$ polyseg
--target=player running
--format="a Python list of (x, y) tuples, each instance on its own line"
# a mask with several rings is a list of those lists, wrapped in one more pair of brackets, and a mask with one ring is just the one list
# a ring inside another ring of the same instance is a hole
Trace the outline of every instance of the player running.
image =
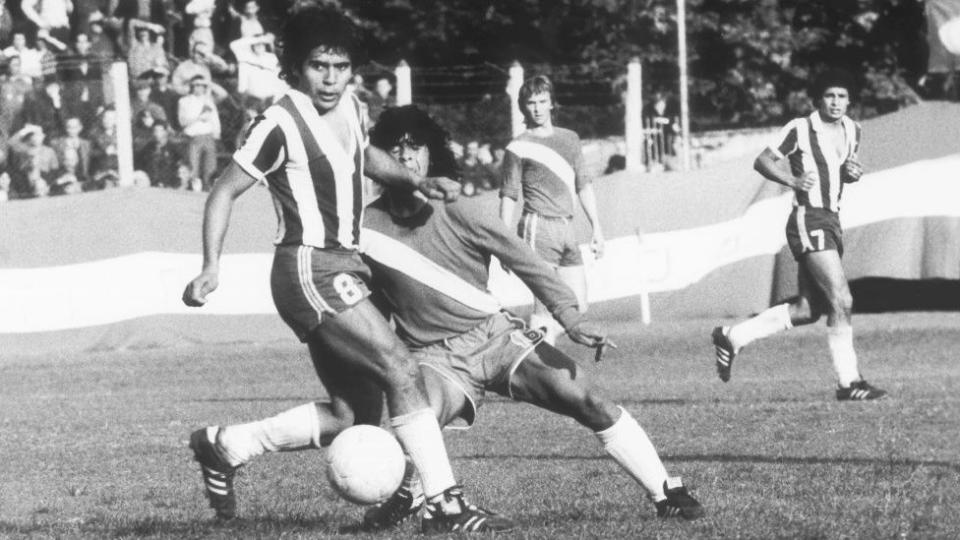
[[(394, 318), (397, 331), (421, 366), (430, 402), (442, 426), (461, 418), (471, 425), (486, 390), (569, 416), (592, 431), (610, 455), (647, 491), (660, 517), (681, 516), (690, 520), (704, 515), (701, 505), (689, 495), (679, 478), (670, 478), (648, 436), (629, 413), (600, 395), (573, 359), (543, 341), (543, 332), (526, 328), (522, 321), (502, 310), (497, 300), (485, 290), (492, 255), (524, 281), (575, 342), (594, 348), (610, 344), (605, 335), (578, 312), (576, 298), (555, 273), (500, 222), (487, 200), (463, 199), (447, 205), (431, 201), (408, 190), (389, 188), (367, 209), (361, 248), (373, 271), (374, 296)], [(373, 131), (370, 143), (387, 150), (416, 175), (456, 175), (456, 163), (446, 143), (446, 133), (425, 113), (411, 105), (384, 111)], [(376, 531), (394, 526), (421, 510), (425, 498), (409, 463), (404, 484), (388, 501), (367, 511), (362, 528)], [(423, 529), (429, 532), (434, 512), (428, 503), (423, 512)]]
[(283, 32), (282, 75), (293, 88), (259, 117), (208, 198), (203, 222), (204, 260), (202, 273), (187, 285), (182, 299), (190, 306), (200, 306), (218, 285), (219, 259), (234, 200), (259, 181), (267, 185), (279, 210), (280, 228), (271, 276), (272, 297), (282, 318), (308, 346), (315, 369), (331, 401), (305, 404), (261, 421), (224, 427), (212, 426), (194, 431), (189, 442), (201, 467), (207, 496), (219, 519), (231, 519), (237, 514), (233, 480), (236, 469), (262, 453), (317, 448), (329, 443), (340, 430), (356, 423), (379, 423), (384, 392), (392, 428), (420, 473), (432, 518), (431, 529), (443, 531), (488, 531), (512, 528), (512, 522), (504, 518), (490, 519), (490, 513), (468, 504), (454, 478), (436, 417), (429, 405), (417, 364), (370, 301), (366, 282), (370, 273), (357, 252), (362, 214), (361, 184), (364, 173), (396, 188), (439, 198), (453, 198), (460, 184), (446, 178), (426, 178), (398, 165), (387, 153), (369, 146), (357, 98), (344, 92), (351, 77), (357, 39), (353, 22), (333, 9), (308, 8), (291, 16)]
[[(587, 309), (587, 289), (582, 257), (572, 224), (575, 194), (579, 201), (592, 227), (591, 249), (597, 258), (603, 255), (604, 241), (599, 221), (595, 196), (590, 178), (585, 170), (579, 136), (574, 131), (553, 125), (552, 112), (555, 106), (555, 97), (552, 82), (546, 76), (536, 76), (524, 82), (519, 91), (518, 103), (528, 129), (507, 145), (502, 171), (500, 214), (504, 224), (511, 225), (518, 196), (523, 196), (523, 209), (517, 232), (538, 255), (556, 270), (560, 277), (575, 293), (581, 312)], [(561, 330), (538, 298), (529, 322), (532, 328), (546, 328), (546, 340), (552, 344)]]
[[(836, 399), (843, 401), (873, 400), (883, 397), (886, 392), (867, 383), (859, 373), (851, 323), (852, 298), (841, 262), (843, 252), (842, 231), (839, 216), (839, 204), (844, 184), (858, 181), (864, 171), (857, 157), (861, 136), (861, 126), (846, 115), (853, 86), (852, 77), (846, 71), (831, 69), (819, 76), (812, 89), (818, 109), (807, 117), (794, 119), (783, 128), (776, 143), (763, 151), (756, 159), (754, 168), (767, 179), (792, 188), (795, 193), (794, 206), (786, 226), (787, 243), (799, 266), (798, 280), (799, 296), (791, 302), (778, 305), (731, 327), (716, 327), (712, 334), (717, 372), (723, 382), (729, 381), (733, 360), (742, 348), (756, 340), (796, 326), (814, 323), (826, 314), (828, 345), (838, 383)], [(784, 159), (789, 165), (789, 171), (782, 167)]]

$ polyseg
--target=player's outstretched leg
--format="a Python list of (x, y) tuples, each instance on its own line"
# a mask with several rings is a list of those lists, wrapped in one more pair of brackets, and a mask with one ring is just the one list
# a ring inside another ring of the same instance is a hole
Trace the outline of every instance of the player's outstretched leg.
[(730, 380), (733, 361), (736, 355), (734, 348), (727, 335), (728, 327), (715, 327), (711, 335), (715, 350), (715, 362), (717, 373), (722, 382), (727, 382)]
[(218, 519), (225, 520), (233, 519), (236, 514), (236, 499), (233, 487), (233, 479), (238, 467), (231, 466), (218, 448), (217, 440), (220, 432), (220, 427), (212, 426), (195, 430), (191, 435), (189, 445), (193, 452), (195, 460), (200, 464), (206, 496)]
[(573, 359), (551, 346), (542, 343), (517, 366), (509, 382), (511, 397), (572, 418), (592, 431), (609, 455), (633, 478), (642, 486), (655, 506), (659, 517), (681, 516), (687, 519), (694, 519), (703, 515), (704, 511), (698, 502), (689, 495), (678, 478), (669, 477), (656, 449), (646, 433), (629, 412), (600, 395), (589, 381), (586, 374)]
[(435, 534), (455, 532), (477, 533), (490, 532), (502, 532), (514, 529), (516, 525), (512, 520), (487, 510), (468, 503), (463, 494), (461, 486), (453, 486), (427, 502), (423, 510), (422, 529), (423, 534)]
[(408, 458), (401, 486), (396, 490), (388, 500), (370, 508), (365, 513), (360, 528), (364, 531), (369, 532), (390, 529), (398, 526), (411, 517), (419, 513), (425, 502), (425, 497), (416, 468)]

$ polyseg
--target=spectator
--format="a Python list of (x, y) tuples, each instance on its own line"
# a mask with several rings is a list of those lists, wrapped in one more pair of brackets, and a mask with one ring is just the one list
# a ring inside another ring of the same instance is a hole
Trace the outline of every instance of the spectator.
[(163, 108), (170, 128), (178, 132), (180, 128), (177, 118), (178, 114), (178, 103), (181, 96), (170, 86), (169, 77), (170, 73), (164, 64), (157, 64), (140, 76), (152, 82), (151, 100), (159, 105)]
[(59, 162), (66, 163), (66, 154), (73, 153), (78, 157), (74, 173), (81, 184), (86, 185), (90, 178), (90, 166), (92, 151), (92, 143), (81, 135), (84, 125), (80, 118), (76, 116), (69, 116), (64, 123), (64, 129), (65, 135), (52, 140), (51, 146), (54, 150)]
[(464, 155), (460, 163), (465, 195), (468, 189), (472, 193), (482, 190), (488, 190), (493, 188), (493, 182), (490, 171), (485, 164), (480, 161), (479, 156), (480, 147), (479, 142), (475, 140), (471, 140), (464, 146)]
[(33, 79), (22, 72), (21, 67), (22, 63), (19, 56), (10, 56), (8, 65), (9, 73), (0, 83), (0, 129), (5, 134), (11, 133), (21, 114), (26, 97), (33, 89)]
[(149, 79), (141, 77), (134, 81), (134, 94), (131, 100), (131, 114), (135, 119), (143, 111), (148, 111), (153, 119), (168, 122), (167, 113), (163, 106), (153, 100), (152, 96), (153, 92), (153, 85)]
[(260, 6), (256, 0), (247, 0), (242, 3), (242, 12), (236, 12), (232, 4), (229, 7), (231, 18), (230, 28), (228, 34), (228, 39), (232, 42), (238, 39), (245, 38), (251, 38), (266, 34), (259, 17)]
[(92, 142), (91, 163), (91, 172), (90, 189), (102, 189), (116, 186), (119, 180), (116, 123), (117, 125), (116, 112), (111, 106), (101, 112), (98, 125), (93, 129), (90, 137)]
[(130, 35), (129, 41), (130, 45), (127, 55), (127, 60), (130, 78), (135, 79), (155, 65), (167, 62), (166, 55), (162, 42), (158, 38), (164, 33), (165, 29), (159, 25), (138, 20), (133, 18), (129, 23), (128, 31)]
[(500, 180), (502, 172), (502, 166), (506, 151), (504, 145), (501, 143), (497, 142), (490, 145), (491, 161), (486, 166), (490, 173), (492, 189), (499, 189), (500, 185)]
[(197, 43), (205, 43), (211, 51), (215, 48), (215, 43), (213, 33), (211, 28), (213, 15), (216, 7), (216, 0), (191, 0), (185, 7), (185, 12), (189, 15), (193, 16), (192, 30), (189, 37), (189, 44), (191, 51)]
[(41, 73), (42, 77), (59, 77), (59, 66), (58, 55), (68, 51), (69, 47), (66, 44), (47, 36), (38, 37), (36, 42), (37, 50), (40, 54)]
[(76, 151), (68, 149), (59, 161), (60, 167), (52, 176), (50, 184), (50, 195), (62, 195), (79, 193), (82, 189), (82, 183), (80, 178), (78, 169), (79, 163), (79, 157)]
[(88, 22), (88, 26), (90, 46), (90, 54), (102, 63), (110, 62), (117, 57), (118, 47), (113, 37), (105, 33), (104, 22), (104, 15), (99, 11), (95, 11), (90, 14)]
[(93, 125), (97, 111), (104, 105), (103, 92), (102, 67), (101, 62), (91, 51), (91, 43), (88, 35), (84, 33), (78, 33), (74, 41), (73, 50), (60, 58), (60, 70), (65, 100), (80, 117), (85, 125)]
[(111, 0), (110, 4), (115, 6), (112, 12), (113, 17), (122, 18), (124, 26), (128, 28), (130, 20), (137, 19), (165, 27), (167, 20), (167, 6), (164, 4), (173, 3), (166, 0)]
[(46, 134), (52, 135), (59, 133), (67, 114), (62, 94), (62, 86), (57, 77), (47, 77), (40, 88), (29, 93), (25, 98), (22, 110), (22, 121), (20, 125), (31, 124), (40, 126)]
[(10, 37), (11, 32), (13, 28), (13, 19), (6, 4), (6, 0), (0, 0), (0, 43), (6, 43)]
[(134, 157), (135, 168), (144, 171), (149, 177), (151, 186), (188, 189), (189, 185), (189, 167), (185, 167), (188, 172), (185, 179), (179, 177), (178, 172), (179, 165), (184, 162), (183, 153), (170, 139), (169, 127), (165, 122), (157, 121), (152, 128), (152, 139)]
[(175, 68), (171, 77), (171, 84), (174, 90), (182, 96), (189, 94), (191, 90), (191, 82), (198, 74), (207, 80), (214, 97), (218, 102), (227, 97), (228, 93), (220, 86), (209, 82), (214, 74), (224, 74), (230, 72), (229, 65), (220, 57), (210, 52), (210, 48), (204, 41), (193, 45), (190, 58), (182, 62)]
[(651, 102), (646, 105), (642, 111), (643, 122), (646, 127), (654, 131), (653, 137), (647, 137), (647, 163), (662, 164), (666, 155), (674, 155), (674, 141), (681, 130), (678, 123), (679, 115), (665, 92), (661, 91), (656, 91)]
[(202, 75), (197, 75), (190, 81), (190, 93), (179, 100), (178, 118), (187, 139), (187, 155), (193, 178), (199, 179), (204, 190), (208, 189), (217, 164), (217, 141), (220, 137), (220, 122), (216, 105), (210, 93), (210, 82)]
[(237, 61), (237, 92), (246, 97), (253, 98), (255, 107), (262, 109), (271, 102), (273, 98), (283, 93), (287, 86), (279, 77), (280, 68), (278, 59), (273, 50), (275, 36), (271, 34), (248, 38), (241, 38), (231, 42), (230, 47)]
[(381, 74), (375, 81), (374, 86), (374, 92), (369, 96), (368, 105), (368, 113), (371, 121), (375, 123), (382, 111), (397, 104), (392, 94), (393, 88), (393, 84), (389, 76), (385, 74)]
[(11, 181), (10, 190), (10, 198), (30, 198), (47, 196), (50, 191), (50, 180), (59, 167), (59, 163), (53, 150), (44, 144), (45, 136), (43, 129), (38, 125), (27, 124), (9, 139), (9, 150), (8, 169)]
[(21, 70), (23, 74), (37, 80), (41, 78), (42, 72), (41, 53), (36, 49), (28, 46), (25, 34), (22, 32), (14, 32), (12, 40), (12, 44), (2, 51), (7, 58), (14, 56), (18, 56), (21, 61)]
[(151, 141), (153, 137), (152, 133), (153, 127), (158, 121), (151, 111), (147, 109), (142, 109), (133, 116), (132, 131), (132, 149), (135, 155), (142, 150)]
[(37, 35), (48, 35), (63, 43), (69, 43), (71, 35), (69, 15), (73, 12), (73, 2), (69, 0), (23, 0), (21, 6), (24, 15), (37, 26)]

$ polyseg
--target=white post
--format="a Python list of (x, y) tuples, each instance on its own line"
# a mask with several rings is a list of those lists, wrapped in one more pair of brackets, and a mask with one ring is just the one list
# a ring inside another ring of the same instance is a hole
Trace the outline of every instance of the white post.
[(681, 150), (682, 170), (690, 170), (690, 137), (689, 114), (689, 103), (687, 69), (687, 48), (685, 14), (685, 0), (677, 0), (678, 42), (678, 52), (680, 96), (681, 136)]
[(644, 232), (638, 227), (636, 233), (640, 258), (637, 270), (636, 275), (640, 288), (640, 306), (641, 322), (645, 325), (649, 325), (651, 321), (650, 299), (646, 268), (646, 262), (643, 257), (644, 249)]
[(642, 65), (639, 57), (633, 57), (628, 65), (625, 115), (626, 170), (631, 171), (637, 171), (643, 169), (643, 156), (642, 95)]
[(518, 104), (519, 92), (524, 80), (524, 71), (522, 66), (515, 60), (509, 69), (509, 79), (507, 84), (506, 91), (510, 98), (511, 106), (511, 122), (512, 136), (515, 137), (525, 130), (525, 125), (523, 117)]
[(114, 105), (117, 120), (116, 137), (118, 164), (118, 186), (129, 186), (133, 184), (133, 177), (132, 118), (129, 91), (129, 84), (127, 64), (122, 62), (114, 62), (110, 68), (110, 78), (113, 89)]
[(394, 71), (397, 85), (396, 90), (396, 102), (398, 106), (408, 105), (412, 103), (411, 67), (402, 59), (398, 64)]

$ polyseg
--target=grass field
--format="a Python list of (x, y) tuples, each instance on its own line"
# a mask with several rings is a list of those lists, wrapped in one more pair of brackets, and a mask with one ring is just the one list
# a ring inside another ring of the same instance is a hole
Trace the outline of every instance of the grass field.
[[(640, 489), (607, 458), (594, 437), (572, 421), (496, 397), (486, 401), (475, 429), (446, 435), (454, 466), (475, 502), (515, 516), (522, 529), (503, 538), (958, 538), (960, 525), (960, 313), (868, 315), (858, 317), (856, 337), (864, 373), (871, 382), (892, 392), (891, 398), (871, 403), (837, 403), (833, 398), (833, 380), (821, 327), (797, 329), (754, 345), (737, 359), (731, 383), (721, 384), (713, 372), (708, 321), (642, 326), (610, 317), (607, 321), (620, 348), (599, 365), (592, 365), (590, 352), (566, 343), (609, 396), (629, 409), (648, 431), (672, 474), (681, 474), (708, 511), (707, 518), (694, 522), (658, 521)], [(321, 451), (267, 456), (247, 467), (238, 478), (241, 520), (225, 525), (214, 524), (202, 494), (199, 472), (185, 445), (189, 432), (200, 425), (256, 419), (317, 397), (320, 391), (303, 349), (292, 341), (263, 346), (184, 348), (85, 354), (68, 358), (0, 358), (0, 537), (116, 538), (144, 537), (167, 538), (306, 537), (395, 538), (416, 534), (413, 524), (381, 537), (344, 532), (361, 517), (361, 509), (339, 500), (323, 480)]]

